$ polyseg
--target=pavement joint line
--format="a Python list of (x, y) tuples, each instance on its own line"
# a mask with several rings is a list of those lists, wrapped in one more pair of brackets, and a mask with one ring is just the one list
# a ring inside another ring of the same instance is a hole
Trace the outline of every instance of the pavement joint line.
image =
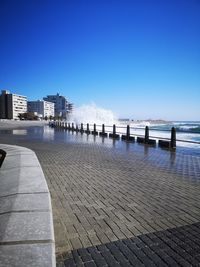
[(29, 245), (34, 244), (43, 244), (52, 243), (53, 245), (54, 241), (51, 239), (48, 239), (44, 240), (32, 240), (16, 241), (10, 241), (0, 242), (0, 246), (21, 245), (25, 244), (23, 245), (31, 244)]
[(37, 210), (17, 210), (4, 212), (0, 213), (0, 217), (2, 215), (8, 214), (19, 213), (33, 213), (37, 212), (35, 213), (40, 212), (48, 212), (51, 210), (49, 209), (39, 209)]
[(2, 198), (6, 198), (11, 196), (24, 195), (28, 195), (43, 194), (50, 194), (46, 191), (42, 192), (33, 192), (35, 193), (31, 192), (27, 192), (19, 193), (21, 192), (17, 193), (11, 194), (0, 196), (0, 200)]

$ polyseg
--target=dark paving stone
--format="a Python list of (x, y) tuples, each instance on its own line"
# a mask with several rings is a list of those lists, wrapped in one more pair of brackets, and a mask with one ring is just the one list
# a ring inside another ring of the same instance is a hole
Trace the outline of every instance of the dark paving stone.
[[(81, 257), (84, 263), (84, 256), (87, 261), (88, 264), (94, 265), (99, 267), (104, 266), (152, 266), (158, 266), (162, 267), (169, 266), (181, 266), (185, 267), (192, 266), (200, 266), (200, 235), (195, 243), (192, 239), (188, 241), (188, 233), (196, 229), (200, 226), (200, 223), (189, 225), (170, 229), (172, 239), (169, 238), (169, 230), (157, 232), (139, 236), (138, 237), (120, 240), (84, 249), (72, 250), (72, 258), (64, 262), (66, 267), (76, 264), (77, 258)], [(188, 250), (185, 250), (183, 245), (179, 246), (178, 233), (182, 233), (186, 238), (187, 243), (183, 243), (187, 246)], [(176, 237), (172, 234), (176, 232)], [(168, 238), (164, 238), (167, 234)], [(75, 265), (79, 267), (79, 264)], [(174, 239), (177, 243), (175, 244)]]

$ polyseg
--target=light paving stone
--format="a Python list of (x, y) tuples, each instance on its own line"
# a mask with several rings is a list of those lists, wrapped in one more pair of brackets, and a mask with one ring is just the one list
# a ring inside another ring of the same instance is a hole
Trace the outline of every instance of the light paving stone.
[(12, 245), (10, 246), (6, 245), (0, 246), (0, 267), (47, 267), (54, 266), (55, 260), (55, 254), (51, 252), (54, 251), (54, 245), (52, 244), (47, 244), (43, 243), (45, 244), (22, 244)]
[[(42, 171), (41, 168), (35, 167), (25, 167), (19, 168), (5, 169), (5, 165), (0, 171), (1, 178), (0, 197), (19, 193), (37, 193), (48, 192), (48, 188)], [(43, 179), (40, 178), (42, 177)]]
[(53, 240), (53, 231), (52, 227), (51, 214), (48, 212), (21, 212), (17, 213), (13, 212), (15, 213), (0, 215), (0, 239), (2, 243), (5, 242), (25, 241), (38, 240)]
[(18, 194), (0, 198), (0, 215), (3, 213), (14, 212), (21, 211), (19, 212), (26, 211), (41, 211), (41, 210), (45, 211), (50, 211), (51, 209), (50, 204), (49, 206), (50, 201), (48, 193), (41, 193), (37, 194)]
[(3, 169), (7, 169), (7, 170), (12, 168), (30, 167), (40, 167), (40, 165), (35, 154), (25, 154), (24, 156), (22, 151), (21, 153), (14, 156), (9, 156), (5, 158), (3, 166)]
[(7, 146), (3, 145), (2, 148), (7, 151), (6, 158), (0, 170), (0, 266), (42, 266), (55, 267), (55, 254), (54, 233), (52, 215), (52, 211), (50, 195), (44, 175), (38, 160), (34, 152), (28, 149), (15, 146), (6, 148)]

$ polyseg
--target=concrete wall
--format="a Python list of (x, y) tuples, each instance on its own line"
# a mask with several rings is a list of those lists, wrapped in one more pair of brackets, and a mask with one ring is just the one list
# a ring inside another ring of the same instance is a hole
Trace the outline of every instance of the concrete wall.
[(55, 267), (55, 250), (52, 211), (50, 195), (44, 175), (38, 160), (34, 152), (26, 148), (16, 146), (4, 145), (0, 145), (1, 149), (6, 151), (7, 155), (0, 170), (0, 267), (13, 267), (18, 266), (23, 267), (27, 266), (48, 267)]

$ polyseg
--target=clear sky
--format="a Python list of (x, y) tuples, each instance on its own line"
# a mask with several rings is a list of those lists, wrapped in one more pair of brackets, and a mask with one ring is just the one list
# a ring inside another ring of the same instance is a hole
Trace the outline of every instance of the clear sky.
[(120, 117), (129, 117), (134, 119), (159, 118), (174, 120), (200, 120), (200, 0), (194, 0), (54, 0), (0, 0), (0, 89), (7, 89), (14, 93), (27, 95), (30, 100), (42, 99), (45, 95), (59, 93), (66, 96), (77, 106), (94, 102), (98, 106), (112, 110)]

